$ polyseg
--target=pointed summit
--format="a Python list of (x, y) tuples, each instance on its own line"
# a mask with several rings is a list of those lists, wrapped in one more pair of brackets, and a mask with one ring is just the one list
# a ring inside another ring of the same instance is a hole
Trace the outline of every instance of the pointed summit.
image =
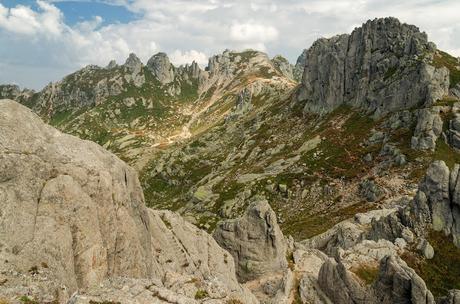
[(112, 69), (118, 66), (115, 60), (111, 60), (107, 66), (106, 68), (108, 69)]
[(282, 74), (290, 79), (294, 79), (293, 72), (293, 67), (286, 58), (280, 55), (275, 55), (277, 56), (273, 57), (272, 61), (276, 69), (278, 69)]
[(130, 54), (126, 61), (124, 65), (129, 68), (134, 70), (138, 67), (142, 65), (142, 63), (139, 58), (138, 58), (136, 54), (132, 53), (130, 53)]
[(305, 111), (320, 114), (325, 114), (334, 110), (341, 105), (346, 104), (356, 108), (362, 109), (376, 117), (380, 117), (388, 113), (423, 106), (429, 106), (448, 93), (449, 81), (449, 71), (445, 68), (438, 68), (432, 65), (432, 58), (436, 50), (436, 46), (428, 40), (426, 33), (421, 32), (416, 26), (399, 22), (397, 18), (381, 18), (368, 21), (360, 27), (354, 29), (352, 33), (335, 36), (329, 39), (323, 38), (317, 40), (308, 50), (306, 56), (306, 63), (298, 95), (299, 100), (303, 102)]
[(171, 63), (166, 53), (160, 52), (150, 58), (147, 63), (147, 67), (159, 81), (163, 84), (171, 83), (175, 77), (174, 71), (174, 67)]

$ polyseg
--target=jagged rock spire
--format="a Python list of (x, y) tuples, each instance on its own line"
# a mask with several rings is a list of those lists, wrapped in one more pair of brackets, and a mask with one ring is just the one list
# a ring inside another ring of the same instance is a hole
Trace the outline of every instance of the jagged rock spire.
[(173, 82), (175, 77), (174, 67), (171, 63), (166, 53), (160, 52), (150, 58), (147, 63), (147, 67), (159, 81), (163, 84), (165, 84)]
[(129, 68), (133, 70), (134, 70), (140, 66), (142, 65), (142, 63), (140, 59), (138, 58), (136, 54), (132, 53), (130, 53), (130, 54), (126, 61), (124, 65)]
[(426, 34), (422, 32), (415, 26), (402, 23), (395, 18), (381, 18), (367, 22), (349, 34), (335, 36), (329, 39), (324, 38), (317, 40), (307, 52), (305, 70), (303, 74), (302, 85), (299, 91), (298, 99), (305, 102), (305, 111), (322, 114), (329, 112), (344, 104), (362, 109), (378, 117), (390, 112), (406, 109), (416, 106), (429, 105), (446, 95), (449, 85), (448, 72), (447, 68), (436, 68), (432, 66), (430, 54), (435, 53), (436, 47), (433, 43), (429, 42)]
[(108, 69), (112, 69), (118, 66), (117, 65), (117, 64), (115, 60), (111, 60), (107, 66), (106, 68)]

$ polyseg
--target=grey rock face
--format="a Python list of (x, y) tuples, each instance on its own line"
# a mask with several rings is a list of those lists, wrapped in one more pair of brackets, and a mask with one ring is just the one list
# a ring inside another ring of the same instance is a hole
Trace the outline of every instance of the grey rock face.
[(112, 69), (117, 67), (118, 66), (115, 60), (111, 60), (107, 66), (106, 68), (108, 69)]
[(378, 278), (369, 286), (363, 286), (357, 279), (340, 261), (337, 263), (331, 260), (322, 265), (319, 275), (319, 284), (326, 295), (335, 303), (402, 303), (435, 304), (433, 296), (426, 286), (423, 280), (416, 274), (414, 270), (407, 266), (406, 263), (396, 256), (387, 256), (381, 260)]
[(397, 257), (389, 256), (382, 260), (380, 267), (380, 272), (377, 281), (373, 286), (375, 291), (376, 299), (375, 303), (406, 303), (408, 300), (410, 303), (431, 304), (435, 303), (434, 298), (424, 282), (416, 273), (412, 268), (408, 267), (404, 261)]
[(411, 112), (406, 110), (394, 113), (388, 118), (386, 123), (387, 127), (393, 130), (395, 130), (401, 128), (410, 128), (413, 122), (413, 116)]
[(439, 300), (439, 304), (456, 304), (460, 303), (460, 290), (450, 290), (447, 296), (442, 298)]
[(389, 161), (399, 166), (405, 165), (407, 161), (405, 156), (401, 151), (401, 150), (394, 145), (392, 144), (387, 143), (385, 144), (384, 144), (380, 152), (381, 157), (382, 156), (386, 156), (390, 157)]
[(402, 24), (395, 18), (385, 18), (370, 21), (357, 28), (349, 35), (342, 35), (316, 41), (307, 52), (306, 65), (303, 76), (302, 85), (298, 92), (297, 99), (305, 104), (305, 111), (322, 114), (327, 113), (344, 104), (363, 109), (377, 117), (387, 113), (410, 108), (414, 106), (430, 105), (446, 94), (449, 86), (448, 72), (446, 68), (437, 69), (429, 64), (436, 47), (428, 42), (426, 34), (420, 32), (418, 28), (412, 25)]
[(448, 139), (449, 143), (453, 148), (460, 149), (460, 114), (456, 113), (453, 119), (449, 121)]
[(154, 211), (145, 207), (143, 194), (135, 171), (115, 156), (96, 144), (63, 134), (44, 123), (27, 108), (10, 100), (0, 100), (0, 239), (0, 268), (7, 281), (0, 288), (0, 294), (10, 300), (24, 294), (33, 295), (38, 302), (57, 300), (64, 303), (76, 290), (83, 292), (111, 278), (118, 277), (153, 280), (158, 288), (171, 290), (182, 297), (189, 298), (180, 288), (171, 288), (185, 279), (192, 279), (219, 286), (220, 293), (212, 295), (209, 289), (209, 298), (216, 297), (224, 301), (234, 298), (244, 302), (257, 303), (254, 297), (237, 282), (233, 258), (215, 242), (211, 236), (188, 223), (179, 216), (169, 211)]
[(367, 238), (376, 241), (380, 239), (384, 239), (394, 241), (398, 238), (402, 236), (402, 232), (405, 226), (401, 222), (400, 217), (398, 213), (393, 213), (379, 220), (375, 220), (371, 222), (372, 228), (367, 234)]
[(380, 131), (373, 131), (372, 134), (367, 141), (367, 144), (370, 145), (374, 145), (380, 143), (385, 140), (385, 136), (384, 132)]
[(455, 87), (451, 88), (450, 89), (449, 91), (450, 95), (451, 95), (459, 99), (460, 99), (460, 83), (458, 83)]
[(25, 103), (36, 93), (32, 90), (26, 89), (21, 90), (18, 85), (0, 85), (0, 99), (12, 99)]
[(253, 106), (251, 102), (252, 100), (252, 94), (250, 90), (246, 88), (245, 88), (238, 94), (235, 106), (231, 113), (227, 116), (226, 120), (233, 120), (237, 118), (251, 110)]
[(134, 71), (139, 69), (142, 67), (142, 63), (138, 57), (134, 53), (130, 53), (124, 65), (125, 66), (130, 69)]
[(453, 237), (453, 243), (460, 248), (460, 187), (459, 175), (460, 165), (456, 164), (451, 171), (443, 161), (434, 161), (427, 170), (427, 174), (420, 184), (418, 192), (412, 201), (404, 208), (399, 209), (398, 212), (392, 214), (377, 221), (373, 221), (371, 230), (368, 233), (367, 238), (375, 240), (382, 238), (394, 241), (397, 237), (403, 237), (403, 231), (407, 228), (413, 229), (418, 236), (424, 236), (430, 224), (435, 231), (442, 231), (447, 235), (451, 234)]
[(345, 66), (345, 60), (347, 53), (349, 35), (341, 35), (326, 39), (321, 39), (316, 41), (308, 51), (306, 60), (307, 64), (304, 70), (301, 86), (299, 92), (298, 99), (305, 102), (305, 111), (322, 114), (327, 113), (344, 103)]
[(145, 76), (143, 72), (143, 65), (139, 58), (133, 53), (131, 53), (127, 59), (124, 65), (124, 67), (131, 73), (127, 75), (125, 75), (125, 79), (127, 82), (131, 82), (131, 80), (136, 87), (141, 87), (145, 82)]
[(424, 192), (428, 200), (429, 207), (430, 205), (433, 228), (436, 231), (444, 231), (449, 234), (453, 221), (449, 197), (450, 196), (449, 189), (449, 183), (450, 175), (449, 168), (441, 161), (434, 161), (428, 169), (426, 175), (419, 188), (419, 190)]
[(341, 303), (345, 304), (352, 303), (372, 303), (371, 300), (372, 295), (359, 283), (340, 261), (336, 262), (331, 259), (323, 264), (320, 270), (318, 278), (318, 282), (321, 289), (333, 303)]
[(276, 215), (265, 199), (251, 203), (246, 212), (241, 218), (233, 220), (224, 221), (219, 223), (213, 235), (219, 245), (230, 252), (234, 258), (237, 266), (237, 275), (240, 282), (244, 282), (255, 279), (267, 274), (272, 274), (281, 273), (286, 270), (287, 266), (286, 255), (286, 241), (276, 221)]
[(293, 71), (293, 75), (295, 80), (300, 82), (302, 79), (304, 71), (307, 61), (307, 54), (308, 50), (306, 49), (304, 49), (301, 54), (298, 58), (294, 67)]
[(153, 74), (163, 84), (167, 84), (173, 82), (175, 77), (174, 68), (170, 62), (168, 56), (164, 53), (160, 52), (151, 57), (148, 61), (146, 66)]
[(294, 79), (293, 71), (293, 67), (289, 62), (287, 59), (280, 55), (276, 55), (272, 60), (273, 63), (275, 67), (276, 68), (285, 76), (290, 79)]
[(425, 258), (427, 259), (431, 259), (433, 258), (435, 253), (433, 248), (430, 243), (427, 240), (423, 239), (420, 245), (420, 250)]
[(442, 119), (440, 115), (440, 107), (434, 107), (432, 108), (428, 108), (417, 110), (417, 122), (411, 142), (411, 146), (413, 149), (424, 150), (434, 150), (436, 146), (436, 142), (438, 138), (442, 132), (443, 123)]
[(361, 194), (366, 200), (370, 202), (374, 202), (380, 199), (384, 194), (382, 188), (377, 185), (374, 181), (370, 180), (364, 180), (360, 185), (360, 190)]

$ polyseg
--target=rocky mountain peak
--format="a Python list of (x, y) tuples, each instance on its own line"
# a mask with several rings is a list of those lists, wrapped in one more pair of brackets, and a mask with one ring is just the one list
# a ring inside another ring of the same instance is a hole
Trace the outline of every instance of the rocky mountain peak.
[(137, 56), (136, 54), (132, 53), (130, 53), (124, 65), (128, 68), (132, 70), (136, 70), (143, 65), (141, 61)]
[(105, 67), (108, 69), (112, 69), (118, 66), (115, 60), (111, 60), (107, 66)]
[(277, 56), (273, 57), (272, 61), (274, 65), (282, 74), (290, 79), (294, 79), (293, 71), (293, 67), (286, 58), (280, 55), (275, 55)]
[(22, 89), (17, 85), (0, 85), (0, 98), (4, 98), (16, 100), (21, 102), (27, 104), (28, 102), (32, 97), (35, 93), (35, 91), (34, 90), (26, 89)]
[(174, 67), (171, 63), (166, 53), (160, 52), (150, 58), (147, 63), (147, 67), (159, 81), (163, 84), (167, 84), (173, 82), (175, 75), (174, 71)]
[(442, 98), (447, 92), (449, 85), (449, 71), (445, 68), (436, 68), (431, 63), (436, 48), (434, 44), (428, 41), (426, 34), (419, 31), (418, 27), (399, 22), (396, 18), (382, 18), (369, 21), (357, 28), (350, 34), (339, 35), (328, 39), (322, 38), (316, 41), (307, 52), (302, 82), (297, 98), (305, 103), (305, 111), (317, 113), (328, 113), (344, 103), (362, 109), (379, 117), (386, 113), (409, 108), (415, 106), (429, 105)]
[(192, 63), (190, 64), (182, 65), (177, 68), (176, 69), (176, 74), (181, 76), (184, 79), (202, 79), (205, 75), (203, 70), (201, 68), (196, 61), (192, 61)]

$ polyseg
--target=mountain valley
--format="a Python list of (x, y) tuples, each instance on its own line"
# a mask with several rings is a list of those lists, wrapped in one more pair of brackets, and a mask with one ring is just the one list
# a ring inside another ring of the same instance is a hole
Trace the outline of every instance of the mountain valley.
[(225, 51), (210, 58), (204, 70), (196, 63), (175, 67), (164, 52), (156, 54), (145, 64), (133, 53), (120, 65), (113, 61), (105, 67), (88, 66), (37, 92), (12, 85), (0, 85), (0, 203), (0, 296), (7, 303), (174, 303), (459, 303), (460, 297), (460, 208), (458, 176), (460, 165), (460, 60), (440, 50), (416, 26), (405, 24), (392, 17), (370, 20), (350, 33), (320, 39), (302, 53), (294, 66), (281, 56), (272, 57), (255, 50)]

